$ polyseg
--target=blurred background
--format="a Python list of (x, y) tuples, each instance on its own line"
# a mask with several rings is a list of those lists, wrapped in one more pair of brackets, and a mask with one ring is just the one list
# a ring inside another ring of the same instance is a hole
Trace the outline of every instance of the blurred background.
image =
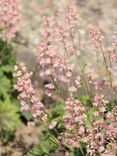
[(104, 0), (58, 0), (60, 1), (54, 0), (30, 0), (30, 2), (25, 0), (22, 0), (22, 7), (23, 5), (22, 15), (21, 28), (19, 33), (17, 37), (23, 39), (22, 42), (25, 44), (21, 46), (18, 45), (16, 48), (16, 55), (19, 60), (23, 60), (28, 64), (30, 68), (32, 68), (35, 58), (38, 54), (37, 46), (39, 42), (40, 26), (42, 18), (42, 16), (49, 15), (53, 14), (54, 11), (58, 9), (63, 12), (64, 12), (66, 7), (69, 5), (75, 7), (78, 11), (80, 15), (81, 21), (78, 23), (81, 35), (84, 34), (88, 26), (97, 26), (105, 36), (105, 37), (109, 39), (105, 39), (107, 43), (104, 44), (108, 44), (112, 40), (111, 37), (116, 25), (115, 26), (115, 21), (117, 14), (117, 1), (115, 0), (109, 0), (105, 2)]

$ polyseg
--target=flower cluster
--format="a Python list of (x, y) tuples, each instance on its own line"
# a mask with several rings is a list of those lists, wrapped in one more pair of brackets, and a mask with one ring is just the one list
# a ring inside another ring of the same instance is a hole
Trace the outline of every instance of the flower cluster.
[(45, 86), (46, 91), (45, 89), (45, 91), (46, 95), (51, 96), (52, 96), (53, 90), (54, 92), (55, 86), (51, 83), (47, 84)]
[(98, 108), (99, 108), (99, 112), (104, 113), (105, 111), (105, 107), (108, 102), (109, 104), (109, 101), (104, 99), (104, 95), (102, 94), (100, 95), (95, 95), (93, 105), (94, 106)]
[(110, 71), (113, 76), (117, 76), (117, 50), (115, 49), (111, 51), (110, 54), (110, 58), (111, 64)]
[(76, 24), (77, 26), (77, 23), (80, 17), (77, 11), (75, 11), (72, 7), (68, 6), (67, 10), (66, 21), (70, 26), (70, 28), (74, 28), (75, 26)]
[(66, 131), (64, 135), (65, 135), (65, 143), (66, 143), (73, 146), (74, 147), (79, 147), (79, 143), (82, 142), (85, 137), (85, 127), (83, 122), (86, 118), (87, 117), (85, 113), (86, 110), (85, 107), (83, 107), (81, 103), (78, 99), (74, 99), (73, 97), (69, 97), (66, 101), (65, 104), (66, 104), (65, 108), (64, 123), (67, 130)]
[[(87, 146), (87, 153), (92, 156), (97, 154), (96, 153), (98, 152), (100, 155), (104, 156), (108, 155), (107, 156), (113, 155), (111, 156), (116, 156), (117, 144), (116, 137), (117, 139), (117, 132), (116, 134), (117, 128), (117, 121), (115, 121), (116, 117), (114, 116), (116, 107), (113, 107), (113, 110), (106, 113), (106, 110), (105, 112), (98, 110), (100, 107), (98, 105), (98, 107), (97, 111), (95, 106), (94, 118), (90, 120), (91, 122), (90, 126), (87, 127), (86, 132), (87, 130), (87, 135), (86, 139), (88, 143)], [(104, 102), (102, 99), (102, 103)]]
[(109, 156), (109, 154), (113, 155), (114, 156), (116, 155), (117, 145), (117, 140), (116, 142), (117, 134), (117, 112), (116, 107), (117, 106), (113, 107), (112, 111), (108, 111), (106, 114), (106, 106), (109, 105), (107, 100), (104, 99), (104, 95), (96, 95), (94, 98), (93, 107), (91, 110), (87, 108), (78, 100), (73, 98), (74, 97), (70, 97), (66, 100), (65, 113), (64, 118), (64, 122), (66, 129), (66, 130), (63, 135), (62, 133), (61, 135), (63, 138), (63, 144), (75, 147), (80, 147), (80, 143), (82, 142), (87, 143), (87, 153), (91, 156), (95, 156), (97, 152), (98, 153), (105, 156), (106, 154)]
[(113, 45), (117, 46), (117, 32), (114, 32), (113, 39)]
[(33, 126), (37, 124), (40, 120), (44, 120), (46, 118), (46, 114), (44, 112), (43, 107), (44, 107), (41, 101), (37, 98), (36, 93), (32, 85), (31, 81), (30, 77), (31, 79), (31, 73), (28, 73), (26, 68), (24, 64), (22, 63), (15, 65), (14, 69), (15, 71), (13, 76), (16, 78), (17, 78), (17, 84), (14, 85), (14, 88), (19, 92), (18, 99), (20, 100), (21, 110), (21, 111), (25, 111), (29, 112), (33, 115), (34, 121), (30, 121), (29, 120), (28, 125), (33, 125)]
[[(49, 83), (44, 85), (45, 93), (49, 96), (51, 96), (58, 91), (62, 96), (65, 103), (65, 109), (63, 120), (65, 127), (65, 131), (58, 136), (57, 140), (61, 139), (61, 143), (67, 147), (74, 148), (81, 148), (81, 143), (85, 143), (87, 155), (94, 156), (98, 154), (102, 156), (116, 156), (117, 152), (117, 106), (109, 104), (110, 103), (114, 104), (112, 100), (105, 91), (108, 90), (113, 94), (113, 86), (111, 81), (111, 77), (115, 71), (112, 69), (115, 69), (117, 61), (117, 51), (114, 49), (110, 55), (110, 62), (108, 62), (107, 56), (101, 45), (103, 37), (101, 33), (98, 29), (89, 28), (88, 34), (95, 49), (96, 50), (101, 50), (107, 73), (107, 78), (100, 76), (95, 77), (94, 75), (85, 74), (85, 65), (81, 66), (81, 69), (79, 73), (76, 73), (77, 70), (74, 67), (78, 68), (77, 67), (74, 60), (74, 66), (71, 62), (73, 57), (77, 58), (77, 51), (81, 48), (78, 48), (80, 41), (78, 43), (79, 32), (77, 24), (79, 16), (73, 8), (69, 7), (64, 17), (61, 17), (59, 12), (56, 12), (54, 16), (43, 17), (43, 29), (41, 32), (42, 38), (38, 47), (39, 51), (39, 55), (36, 61), (36, 67), (37, 71), (41, 77), (49, 80)], [(17, 79), (17, 83), (14, 87), (19, 93), (18, 97), (20, 101), (21, 107), (21, 111), (27, 111), (33, 114), (34, 122), (29, 122), (29, 125), (36, 125), (39, 121), (43, 121), (47, 116), (44, 110), (44, 106), (37, 97), (34, 89), (31, 82), (31, 74), (27, 72), (26, 68), (24, 64), (17, 64), (15, 67), (15, 71), (14, 75)], [(81, 102), (79, 97), (80, 93), (80, 88), (82, 94), (82, 87), (85, 91), (86, 95), (89, 94), (90, 100), (85, 99)], [(50, 123), (49, 128), (52, 129), (56, 128), (58, 124), (56, 120), (54, 120)], [(60, 92), (65, 90), (68, 95), (65, 96)], [(65, 21), (60, 22), (58, 18), (59, 17)], [(65, 155), (70, 155), (69, 151)]]
[[(78, 24), (77, 20), (79, 20), (79, 14), (73, 8), (69, 7), (68, 7), (66, 12), (64, 16), (59, 12), (61, 11), (56, 11), (54, 15), (52, 16), (44, 16), (43, 18), (42, 25), (41, 36), (42, 34), (41, 40), (48, 45), (52, 45), (52, 47), (56, 49), (60, 49), (63, 53), (63, 50), (66, 54), (68, 59), (69, 59), (71, 54), (73, 54), (77, 48), (78, 42), (78, 28), (77, 24)], [(56, 33), (56, 38), (55, 36)]]
[(89, 28), (88, 31), (88, 35), (95, 50), (98, 50), (100, 47), (101, 42), (103, 38), (104, 38), (99, 30), (95, 28)]
[(20, 12), (20, 0), (1, 0), (0, 3), (0, 30), (4, 30), (2, 31), (0, 31), (0, 36), (4, 36), (5, 34), (5, 37), (8, 39), (6, 40), (11, 40), (14, 36), (16, 32), (19, 28), (19, 21), (21, 17)]
[(72, 66), (66, 62), (63, 56), (59, 54), (57, 50), (54, 49), (50, 46), (48, 46), (46, 50), (44, 49), (40, 54), (37, 60), (38, 67), (40, 71), (40, 76), (44, 77), (45, 76), (49, 76), (55, 81), (64, 82), (62, 83), (67, 83), (69, 81), (69, 77), (67, 73), (72, 71)]
[[(78, 39), (77, 41), (78, 33), (77, 20), (79, 20), (79, 14), (73, 8), (69, 7), (68, 6), (65, 16), (62, 16), (60, 12), (58, 11), (57, 10), (53, 16), (44, 16), (42, 22), (43, 28), (41, 31), (41, 41), (38, 47), (39, 49), (39, 55), (37, 59), (37, 68), (41, 77), (46, 77), (47, 79), (48, 77), (51, 82), (51, 86), (54, 85), (51, 89), (48, 89), (46, 85), (45, 87), (46, 91), (45, 89), (47, 95), (51, 96), (58, 87), (58, 86), (65, 85), (65, 88), (67, 88), (69, 93), (76, 92), (77, 92), (80, 87), (80, 76), (76, 75), (74, 77), (72, 72), (74, 67), (72, 63), (71, 62), (71, 57), (73, 54), (78, 55), (74, 53), (77, 49)], [(59, 20), (59, 16), (63, 20), (61, 21)], [(56, 38), (55, 36), (56, 33)]]
[[(64, 19), (67, 24), (65, 28), (57, 19), (60, 15), (59, 16), (45, 17), (44, 18), (45, 33), (43, 33), (46, 40), (39, 44), (39, 49), (40, 53), (37, 61), (38, 69), (40, 76), (45, 77), (50, 77), (51, 83), (45, 85), (46, 93), (51, 97), (56, 88), (60, 86), (60, 84), (66, 84), (67, 88), (68, 95), (65, 101), (65, 113), (63, 121), (66, 128), (65, 132), (61, 133), (60, 138), (62, 138), (62, 144), (75, 148), (80, 148), (80, 143), (84, 142), (88, 145), (86, 147), (88, 155), (94, 156), (98, 153), (105, 156), (106, 154), (115, 156), (117, 143), (115, 138), (117, 137), (116, 130), (117, 126), (112, 123), (116, 123), (115, 118), (115, 107), (110, 111), (106, 112), (106, 108), (109, 104), (109, 100), (105, 99), (105, 94), (103, 94), (104, 90), (109, 87), (109, 81), (104, 78), (95, 78), (90, 75), (85, 78), (87, 80), (85, 85), (95, 91), (93, 94), (94, 97), (90, 105), (92, 106), (91, 108), (84, 105), (77, 99), (74, 98), (74, 95), (77, 95), (78, 89), (83, 87), (84, 79), (82, 76), (73, 74), (74, 70), (70, 59), (72, 55), (77, 56), (77, 45), (76, 38), (79, 37), (75, 35), (79, 33), (77, 29), (78, 29), (77, 23), (79, 19), (79, 15), (73, 9), (69, 7), (67, 11), (67, 14)], [(101, 48), (101, 44), (103, 37), (101, 33), (98, 29), (93, 28), (89, 28), (88, 34), (93, 46), (94, 46), (95, 50), (99, 50)], [(106, 65), (107, 70), (108, 66), (105, 53), (102, 50), (102, 55)], [(50, 129), (52, 129), (56, 126), (56, 122), (50, 123)], [(116, 59), (116, 55), (112, 54), (114, 55), (110, 54), (112, 59)], [(65, 55), (62, 54), (64, 48)], [(56, 38), (54, 37), (56, 33)]]
[(44, 77), (49, 78), (52, 83), (50, 84), (45, 85), (46, 92), (50, 97), (56, 88), (57, 89), (56, 83), (57, 84), (63, 84), (67, 85), (70, 81), (70, 79), (72, 75), (72, 65), (68, 64), (70, 63), (66, 61), (62, 55), (58, 53), (58, 51), (54, 49), (50, 46), (44, 45), (45, 44), (40, 44), (39, 48), (40, 52), (40, 54), (37, 60), (37, 68), (39, 72), (40, 76), (44, 78)]

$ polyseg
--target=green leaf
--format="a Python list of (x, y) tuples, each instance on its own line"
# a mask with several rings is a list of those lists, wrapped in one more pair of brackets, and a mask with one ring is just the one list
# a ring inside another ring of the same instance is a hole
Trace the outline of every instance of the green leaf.
[(28, 121), (32, 119), (33, 119), (33, 117), (31, 113), (24, 111), (20, 113), (22, 114), (22, 116)]
[(95, 119), (94, 112), (98, 111), (97, 110), (97, 108), (95, 107), (91, 108), (87, 113), (87, 117), (83, 122), (85, 126), (91, 125), (89, 124)]
[(97, 109), (98, 108), (95, 107), (91, 108), (88, 112), (88, 114), (87, 114), (90, 121), (93, 121), (94, 117), (95, 117), (94, 114), (97, 110)]
[(4, 73), (8, 73), (13, 72), (13, 66), (7, 65), (1, 67), (1, 71)]
[(3, 75), (1, 71), (0, 73), (0, 79), (2, 83), (0, 83), (0, 96), (7, 97), (8, 94), (11, 88), (11, 84), (10, 80)]
[(6, 28), (4, 27), (0, 27), (0, 32), (4, 30)]
[(12, 47), (12, 46), (5, 41), (4, 42), (1, 38), (0, 40), (0, 66), (9, 65), (13, 66), (15, 63), (15, 58), (13, 54)]
[(10, 100), (6, 99), (8, 100), (3, 101), (5, 102), (0, 102), (0, 130), (4, 130), (6, 131), (10, 130), (14, 130), (18, 124), (20, 120), (19, 121), (19, 116), (17, 112), (18, 110), (16, 106), (12, 104)]
[(60, 101), (56, 102), (53, 106), (51, 115), (49, 116), (50, 120), (57, 118), (56, 119), (58, 118), (59, 119), (63, 117), (64, 112), (64, 108), (65, 104), (64, 101)]
[(82, 96), (78, 97), (82, 104), (86, 105), (90, 105), (89, 104), (91, 105), (91, 98), (89, 95), (80, 95)]
[(80, 148), (73, 149), (70, 154), (70, 156), (85, 156), (86, 154), (86, 144), (84, 143), (80, 143)]
[(46, 135), (46, 136), (41, 139), (39, 145), (36, 146), (29, 151), (25, 156), (39, 156), (46, 155), (44, 156), (48, 155), (52, 156), (56, 149), (57, 149), (58, 145), (58, 144), (53, 136)]

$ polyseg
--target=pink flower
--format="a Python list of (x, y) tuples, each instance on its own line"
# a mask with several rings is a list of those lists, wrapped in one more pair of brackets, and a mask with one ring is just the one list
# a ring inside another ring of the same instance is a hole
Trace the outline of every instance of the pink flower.
[(34, 121), (30, 121), (26, 124), (31, 127), (35, 127), (36, 125)]
[(104, 38), (99, 30), (95, 28), (89, 28), (88, 31), (88, 35), (94, 48), (96, 49), (94, 50), (98, 50), (100, 47), (101, 42), (103, 38)]
[(66, 151), (65, 154), (65, 156), (70, 156), (70, 152)]
[(81, 81), (80, 83), (81, 79), (78, 75), (77, 78), (76, 77), (75, 81), (77, 88), (80, 88), (81, 86)]
[(100, 146), (98, 150), (99, 150), (100, 154), (101, 153), (105, 150), (104, 146)]
[(77, 88), (74, 86), (70, 86), (72, 87), (68, 88), (68, 90), (70, 93), (77, 92)]
[[(86, 118), (85, 112), (85, 108), (84, 108), (79, 100), (72, 98), (74, 97), (69, 97), (66, 101), (65, 112), (64, 119), (64, 123), (68, 133), (69, 134), (68, 141), (65, 142), (69, 144), (69, 141), (73, 147), (78, 147), (79, 143), (76, 137), (77, 137), (82, 140), (83, 136), (85, 136), (85, 128), (83, 124), (83, 120), (87, 119)], [(72, 134), (72, 131), (76, 131), (76, 134)]]
[(0, 35), (2, 36), (6, 35), (5, 36), (7, 39), (9, 41), (13, 39), (17, 30), (19, 29), (19, 21), (21, 17), (20, 12), (20, 0), (1, 0), (0, 5), (0, 28), (4, 29), (3, 30)]
[(44, 114), (42, 117), (42, 121), (46, 122), (47, 120), (47, 114)]
[(99, 112), (94, 112), (94, 114), (93, 112), (94, 116), (99, 116)]
[(53, 90), (54, 89), (54, 85), (51, 83), (47, 84), (45, 86), (46, 89)]
[(52, 121), (49, 126), (49, 129), (53, 129), (57, 124), (57, 121)]
[(80, 134), (82, 134), (86, 131), (85, 130), (84, 126), (80, 126), (79, 131)]
[(28, 73), (26, 67), (22, 62), (21, 64), (19, 64), (15, 65), (14, 72), (14, 76), (17, 80), (17, 84), (15, 84), (15, 88), (19, 93), (18, 99), (20, 100), (21, 107), (21, 111), (26, 111), (32, 113), (32, 114), (34, 118), (34, 122), (29, 122), (28, 124), (33, 126), (35, 121), (35, 124), (37, 124), (37, 118), (44, 118), (42, 117), (46, 114), (45, 113), (43, 110), (43, 106), (44, 108), (43, 104), (42, 104), (37, 96), (35, 96), (36, 93), (31, 82), (31, 77), (32, 73)]

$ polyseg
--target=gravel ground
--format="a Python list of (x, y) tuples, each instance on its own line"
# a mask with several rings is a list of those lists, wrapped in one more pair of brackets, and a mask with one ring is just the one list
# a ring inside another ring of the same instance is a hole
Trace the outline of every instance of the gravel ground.
[[(23, 12), (21, 24), (21, 28), (19, 34), (17, 38), (21, 42), (25, 44), (21, 45), (15, 45), (16, 49), (15, 51), (16, 53), (17, 58), (22, 61), (22, 60), (26, 62), (30, 68), (33, 66), (36, 57), (38, 53), (37, 44), (38, 46), (39, 40), (39, 32), (40, 28), (41, 18), (43, 15), (52, 14), (53, 11), (58, 8), (62, 9), (64, 11), (66, 6), (69, 4), (74, 7), (78, 8), (78, 10), (81, 16), (81, 22), (79, 23), (80, 33), (83, 34), (85, 29), (90, 25), (98, 26), (105, 36), (107, 34), (106, 39), (107, 39), (105, 44), (107, 45), (111, 41), (111, 37), (112, 32), (115, 28), (114, 22), (117, 14), (117, 0), (108, 0), (108, 3), (105, 3), (105, 0), (59, 0), (59, 2), (56, 0), (30, 0), (30, 4), (28, 1), (24, 0), (22, 2), (23, 9), (22, 12)], [(111, 47), (107, 46), (107, 49)]]

